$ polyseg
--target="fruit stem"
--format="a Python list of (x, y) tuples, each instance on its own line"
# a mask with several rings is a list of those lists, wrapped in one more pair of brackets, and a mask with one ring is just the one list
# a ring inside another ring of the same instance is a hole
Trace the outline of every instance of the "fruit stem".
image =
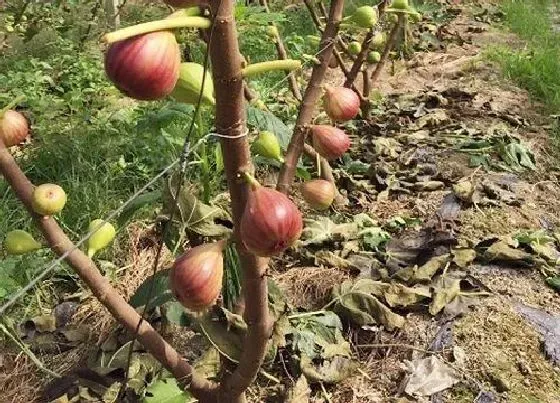
[(19, 95), (10, 102), (2, 109), (0, 111), (0, 118), (2, 118), (7, 111), (13, 108), (18, 104), (27, 98), (26, 97), (25, 95)]
[(270, 71), (281, 70), (285, 70), (290, 71), (294, 70), (301, 69), (301, 61), (297, 60), (289, 59), (284, 60), (277, 60), (269, 61), (258, 63), (251, 64), (241, 70), (243, 77), (246, 77)]
[(108, 44), (127, 39), (131, 37), (152, 32), (180, 28), (209, 28), (211, 25), (211, 21), (207, 18), (195, 16), (189, 16), (187, 17), (177, 17), (160, 20), (152, 21), (131, 26), (112, 32), (108, 33), (103, 37), (103, 41)]
[(257, 188), (260, 184), (253, 175), (248, 172), (245, 171), (241, 173), (241, 175), (246, 182), (250, 185), (253, 190)]

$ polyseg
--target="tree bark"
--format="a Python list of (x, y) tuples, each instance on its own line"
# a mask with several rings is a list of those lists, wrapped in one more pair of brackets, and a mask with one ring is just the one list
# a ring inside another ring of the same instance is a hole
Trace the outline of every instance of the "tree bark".
[(244, 392), (254, 380), (263, 361), (268, 341), (272, 330), (269, 318), (268, 305), (267, 281), (265, 274), (268, 264), (268, 259), (258, 257), (248, 252), (244, 247), (239, 235), (239, 225), (248, 196), (249, 186), (244, 180), (240, 179), (240, 173), (253, 171), (247, 136), (246, 117), (243, 79), (241, 74), (242, 60), (239, 50), (234, 14), (235, 1), (231, 0), (211, 0), (211, 5), (214, 21), (209, 45), (216, 96), (216, 129), (219, 134), (228, 186), (232, 202), (232, 213), (234, 225), (234, 236), (242, 267), (242, 286), (245, 303), (244, 318), (248, 326), (243, 352), (238, 365), (234, 372), (221, 383), (219, 391), (219, 402), (244, 402)]
[[(60, 257), (71, 250), (65, 260), (92, 291), (95, 297), (105, 306), (115, 319), (129, 331), (134, 333), (141, 318), (134, 308), (128, 304), (120, 294), (112, 287), (107, 278), (104, 277), (91, 259), (79, 249), (78, 250), (52, 217), (42, 217), (34, 213), (31, 203), (34, 187), (19, 167), (0, 138), (0, 171), (18, 198), (24, 205), (36, 222), (52, 250)], [(138, 329), (137, 338), (146, 349), (171, 372), (181, 385), (190, 390), (195, 397), (203, 402), (216, 402), (216, 393), (217, 385), (207, 380), (195, 372), (192, 368), (171, 345), (166, 342), (162, 337), (145, 319)]]
[(308, 85), (306, 89), (295, 127), (285, 158), (285, 162), (281, 169), (277, 185), (277, 189), (284, 193), (288, 193), (294, 179), (297, 163), (304, 149), (305, 137), (316, 111), (316, 105), (322, 94), (321, 84), (324, 79), (333, 51), (334, 43), (342, 16), (344, 0), (332, 0), (328, 21), (322, 36), (320, 47), (321, 50), (318, 57), (321, 63), (313, 68), (312, 74)]

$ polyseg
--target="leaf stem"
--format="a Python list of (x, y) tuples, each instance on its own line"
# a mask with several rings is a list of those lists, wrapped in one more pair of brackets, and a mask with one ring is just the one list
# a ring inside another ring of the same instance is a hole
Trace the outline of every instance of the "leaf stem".
[(152, 32), (181, 28), (209, 28), (211, 25), (211, 21), (207, 18), (195, 16), (189, 16), (187, 17), (179, 17), (167, 19), (152, 21), (131, 26), (112, 32), (108, 33), (103, 37), (103, 41), (108, 44), (127, 39), (131, 37)]
[(297, 60), (289, 59), (283, 60), (276, 60), (257, 63), (251, 64), (241, 70), (243, 77), (246, 77), (266, 72), (278, 70), (284, 70), (291, 71), (301, 69), (301, 61)]
[(0, 111), (0, 118), (2, 118), (5, 113), (9, 110), (13, 108), (18, 104), (27, 98), (26, 97), (25, 95), (19, 95), (10, 102), (2, 109)]

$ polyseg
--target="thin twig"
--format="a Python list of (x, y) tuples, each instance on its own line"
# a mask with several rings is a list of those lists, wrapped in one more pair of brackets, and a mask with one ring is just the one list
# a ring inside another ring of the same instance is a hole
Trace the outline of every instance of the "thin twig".
[(295, 176), (297, 163), (304, 149), (305, 139), (308, 127), (311, 123), (316, 111), (316, 105), (322, 93), (321, 84), (325, 77), (332, 54), (334, 46), (334, 38), (336, 37), (342, 16), (344, 0), (332, 0), (331, 7), (328, 21), (322, 36), (320, 48), (322, 49), (318, 57), (321, 63), (314, 66), (308, 86), (307, 86), (291, 140), (285, 158), (285, 162), (281, 169), (277, 185), (277, 189), (284, 193), (288, 193)]
[(398, 20), (394, 25), (387, 40), (387, 42), (379, 62), (373, 72), (371, 76), (371, 80), (370, 84), (373, 85), (378, 79), (382, 71), (397, 40), (399, 32), (403, 24), (404, 19), (404, 15), (400, 14), (398, 17)]

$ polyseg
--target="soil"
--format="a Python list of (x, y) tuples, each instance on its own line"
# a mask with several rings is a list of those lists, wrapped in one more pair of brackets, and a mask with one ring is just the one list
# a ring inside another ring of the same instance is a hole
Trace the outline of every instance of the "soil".
[[(560, 370), (545, 357), (538, 332), (515, 311), (514, 306), (519, 303), (537, 307), (551, 314), (560, 314), (560, 299), (557, 293), (546, 285), (543, 275), (537, 269), (522, 269), (508, 266), (470, 265), (467, 273), (488, 290), (487, 296), (479, 298), (476, 306), (450, 321), (441, 315), (432, 316), (423, 311), (405, 313), (406, 325), (395, 333), (376, 328), (346, 330), (361, 365), (357, 375), (336, 386), (314, 389), (310, 401), (323, 402), (344, 402), (560, 402)], [(384, 101), (378, 106), (380, 113), (360, 133), (360, 144), (354, 144), (353, 157), (362, 160), (371, 158), (372, 143), (379, 133), (379, 127), (393, 127), (392, 135), (418, 133), (418, 119), (408, 119), (397, 112), (388, 117), (384, 112), (409, 99), (413, 104), (435, 94), (441, 104), (428, 112), (440, 111), (426, 127), (440, 141), (450, 126), (485, 132), (490, 128), (503, 129), (523, 140), (535, 154), (537, 170), (515, 174), (515, 193), (519, 202), (510, 204), (501, 202), (493, 206), (462, 206), (453, 224), (458, 244), (471, 247), (486, 238), (508, 236), (518, 231), (556, 228), (560, 222), (560, 185), (554, 169), (555, 162), (548, 135), (549, 122), (539, 105), (530, 99), (527, 93), (502, 79), (496, 66), (491, 65), (480, 55), (489, 43), (517, 43), (513, 36), (499, 32), (486, 23), (475, 21), (472, 8), (467, 5), (452, 5), (455, 17), (440, 29), (442, 47), (433, 50), (415, 53), (412, 60), (393, 62), (380, 77), (378, 88), (384, 95)], [(396, 216), (416, 217), (425, 222), (432, 220), (453, 184), (462, 178), (484, 179), (491, 174), (482, 169), (469, 166), (468, 156), (440, 146), (434, 150), (437, 168), (445, 188), (433, 191), (415, 191), (380, 200), (367, 192), (350, 189), (347, 193), (354, 203), (339, 209), (347, 215), (365, 211), (381, 222)], [(295, 266), (285, 270), (278, 265), (270, 274), (284, 290), (291, 304), (311, 310), (320, 309), (328, 301), (332, 287), (351, 277), (349, 271), (323, 267)], [(114, 320), (93, 298), (85, 298), (74, 319), (77, 324), (89, 328), (88, 342), (61, 354), (43, 354), (38, 357), (53, 371), (63, 373), (83, 363), (114, 330)], [(0, 386), (2, 402), (33, 402), (47, 378), (25, 354), (12, 350), (0, 356)], [(403, 393), (408, 373), (406, 362), (435, 354), (452, 367), (459, 382), (452, 387), (431, 397), (414, 398)], [(131, 261), (120, 277), (121, 291), (129, 296), (149, 273), (154, 250), (146, 244), (146, 232), (142, 229), (131, 246)], [(444, 326), (450, 326), (452, 341), (443, 352), (435, 353), (428, 348)], [(250, 401), (260, 401), (272, 395), (275, 388), (259, 377), (259, 383), (249, 390)], [(192, 344), (200, 344), (196, 336), (172, 333), (176, 346), (192, 355)], [(333, 74), (329, 81), (339, 84), (343, 79)], [(506, 174), (494, 172), (501, 179)]]

